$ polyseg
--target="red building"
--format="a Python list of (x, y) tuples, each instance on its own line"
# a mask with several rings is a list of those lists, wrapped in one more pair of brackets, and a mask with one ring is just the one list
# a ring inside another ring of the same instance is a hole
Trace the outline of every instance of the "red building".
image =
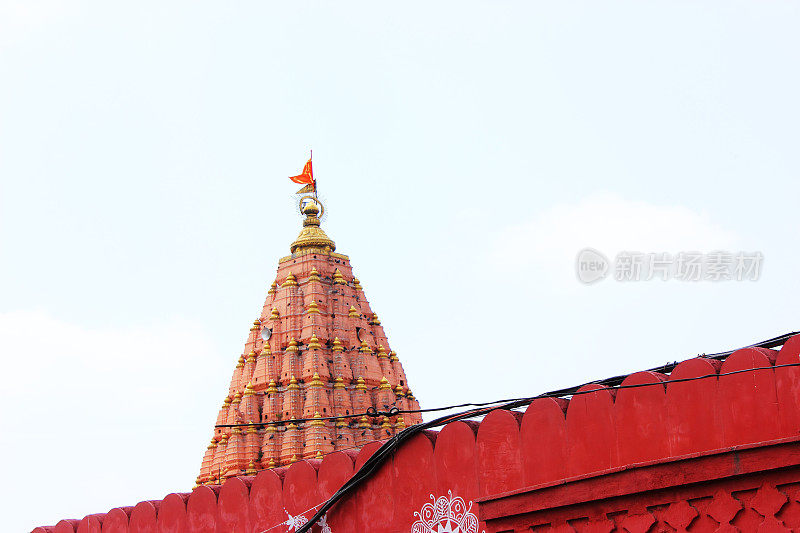
[(306, 205), (303, 231), (291, 247), (292, 255), (280, 260), (277, 276), (237, 364), (194, 490), (38, 529), (34, 532), (287, 532), (291, 531), (452, 533), (557, 531), (561, 532), (769, 532), (800, 530), (800, 336), (786, 336), (732, 352), (707, 356), (503, 405), (499, 404), (442, 419), (437, 424), (420, 424), (420, 412), (398, 359), (348, 262), (320, 227), (317, 205)]

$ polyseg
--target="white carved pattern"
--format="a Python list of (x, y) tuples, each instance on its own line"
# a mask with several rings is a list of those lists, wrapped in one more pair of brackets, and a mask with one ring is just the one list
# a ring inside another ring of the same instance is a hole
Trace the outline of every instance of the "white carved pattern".
[[(296, 516), (292, 516), (285, 508), (284, 511), (289, 518), (281, 524), (287, 526), (287, 533), (290, 533), (297, 530), (308, 522), (308, 519), (303, 514), (312, 510), (306, 511)], [(330, 526), (327, 522), (327, 514), (325, 514), (317, 521), (316, 525), (320, 527), (321, 533), (332, 533), (332, 530)]]
[(318, 522), (318, 524), (321, 528), (322, 533), (332, 533), (332, 531), (330, 527), (327, 523), (327, 514), (325, 514)]
[(448, 490), (448, 496), (441, 496), (437, 499), (432, 493), (430, 497), (433, 502), (424, 504), (420, 512), (413, 512), (418, 519), (412, 526), (411, 533), (479, 533), (479, 524), (476, 515), (471, 512), (472, 502), (467, 505), (461, 497), (453, 497), (452, 491)]
[(292, 516), (289, 512), (284, 509), (288, 517), (288, 519), (282, 524), (287, 526), (287, 532), (295, 531), (308, 522), (308, 519), (302, 514), (296, 516)]

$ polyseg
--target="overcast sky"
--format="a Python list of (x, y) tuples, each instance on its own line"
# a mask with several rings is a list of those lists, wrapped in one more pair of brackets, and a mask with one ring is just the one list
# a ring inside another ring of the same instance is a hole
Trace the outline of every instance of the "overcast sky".
[[(301, 228), (288, 175), (299, 173), (310, 150), (327, 213), (324, 228), (351, 261), (423, 407), (528, 395), (743, 345), (800, 328), (796, 300), (798, 281), (798, 192), (800, 6), (793, 2), (554, 2), (344, 3), (79, 2), (0, 0), (0, 450), (4, 472), (0, 500), (5, 528), (16, 531), (190, 490), (250, 324), (258, 316), (278, 263)], [(617, 253), (760, 252), (764, 257), (758, 281), (615, 281), (614, 275), (589, 286), (577, 281), (576, 253), (590, 246), (613, 260)]]

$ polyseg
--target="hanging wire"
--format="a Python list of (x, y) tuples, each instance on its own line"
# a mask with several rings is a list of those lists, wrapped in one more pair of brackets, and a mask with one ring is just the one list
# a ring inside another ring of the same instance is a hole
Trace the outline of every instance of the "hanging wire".
[[(593, 384), (600, 385), (618, 390), (692, 381), (731, 375), (758, 370), (762, 370), (796, 366), (800, 366), (800, 362), (752, 369), (747, 369), (722, 373), (712, 373), (707, 375), (685, 378), (670, 379), (651, 383), (628, 385), (621, 385), (627, 374), (590, 382), (579, 385), (545, 393), (535, 396), (502, 399), (484, 402), (471, 402), (433, 408), (409, 410), (393, 408), (387, 411), (378, 411), (372, 407), (361, 413), (323, 417), (290, 419), (278, 421), (231, 424), (218, 424), (215, 428), (279, 425), (307, 422), (317, 420), (321, 421), (360, 418), (364, 416), (373, 418), (386, 416), (391, 417), (403, 414), (437, 412), (468, 407), (482, 407), (513, 402), (523, 402), (522, 406), (539, 398), (560, 398), (590, 393), (596, 391), (578, 391), (582, 387)], [(793, 333), (745, 347), (773, 347), (781, 344), (788, 338), (798, 333)], [(678, 363), (672, 363), (646, 370), (650, 372), (669, 373), (676, 367)], [(723, 360), (736, 350), (707, 355), (703, 354), (698, 356), (709, 359)]]
[[(756, 371), (790, 367), (800, 367), (800, 363), (785, 364), (733, 371), (720, 374), (710, 374), (701, 376), (630, 385), (620, 385), (627, 375), (615, 376), (601, 380), (541, 394), (537, 396), (480, 403), (470, 403), (425, 410), (409, 410), (400, 412), (429, 412), (467, 406), (476, 406), (477, 408), (462, 412), (444, 416), (431, 421), (410, 426), (385, 442), (343, 486), (326, 501), (309, 521), (297, 530), (297, 533), (307, 533), (315, 523), (323, 517), (329, 509), (356, 487), (371, 476), (397, 449), (401, 444), (415, 435), (430, 428), (441, 426), (454, 421), (484, 416), (492, 411), (503, 409), (508, 410), (526, 406), (536, 399), (543, 398), (554, 398), (594, 393), (598, 390), (578, 390), (587, 385), (595, 384), (618, 389), (631, 389), (659, 385), (663, 386), (669, 383), (679, 383)], [(773, 348), (781, 345), (798, 332), (792, 332), (741, 348)], [(701, 353), (699, 357), (717, 360), (723, 360), (739, 349), (707, 355)], [(669, 373), (679, 364), (675, 362), (647, 370), (652, 372)]]
[[(336, 416), (292, 419), (278, 421), (215, 425), (216, 428), (280, 425), (304, 422), (359, 418), (366, 416), (371, 418), (392, 417), (404, 414), (434, 412), (466, 407), (482, 407), (500, 404), (519, 403), (518, 407), (524, 407), (536, 399), (549, 398), (561, 398), (569, 396), (577, 396), (597, 392), (598, 389), (580, 391), (576, 389), (571, 392), (554, 391), (534, 396), (496, 400), (487, 402), (455, 404), (455, 405), (424, 409), (410, 410), (401, 410), (394, 407), (388, 411), (377, 411), (373, 407), (362, 413)], [(787, 363), (789, 364), (772, 365), (765, 367), (751, 368), (721, 373), (713, 373), (701, 376), (671, 379), (647, 383), (627, 385), (606, 386), (607, 389), (620, 390), (679, 383), (728, 376), (748, 372), (800, 366), (800, 363)], [(602, 382), (587, 382), (578, 388), (588, 385), (602, 385)], [(504, 405), (492, 409), (507, 409)]]

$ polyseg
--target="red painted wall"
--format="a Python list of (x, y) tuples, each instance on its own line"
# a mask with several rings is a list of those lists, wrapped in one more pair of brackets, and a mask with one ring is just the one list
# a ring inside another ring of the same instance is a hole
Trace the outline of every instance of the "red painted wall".
[[(644, 371), (630, 375), (623, 384), (643, 387), (611, 390), (593, 384), (570, 400), (542, 399), (532, 402), (525, 413), (495, 411), (479, 422), (453, 422), (437, 433), (422, 433), (403, 445), (373, 477), (326, 515), (326, 532), (429, 532), (442, 515), (453, 514), (464, 531), (631, 531), (788, 531), (800, 524), (800, 367), (777, 368), (773, 365), (800, 363), (800, 338), (794, 337), (780, 351), (749, 349), (737, 351), (722, 364), (700, 358), (682, 362), (669, 377)], [(63, 521), (49, 530), (73, 533), (79, 531), (229, 532), (292, 531), (346, 480), (379, 447), (376, 442), (357, 452), (333, 452), (320, 460), (300, 461), (288, 467), (260, 472), (257, 476), (228, 479), (223, 486), (201, 486), (189, 494), (171, 494), (162, 500), (147, 502), (74, 521)], [(675, 383), (664, 381), (710, 375), (705, 379)], [(717, 374), (745, 370), (725, 377)]]

